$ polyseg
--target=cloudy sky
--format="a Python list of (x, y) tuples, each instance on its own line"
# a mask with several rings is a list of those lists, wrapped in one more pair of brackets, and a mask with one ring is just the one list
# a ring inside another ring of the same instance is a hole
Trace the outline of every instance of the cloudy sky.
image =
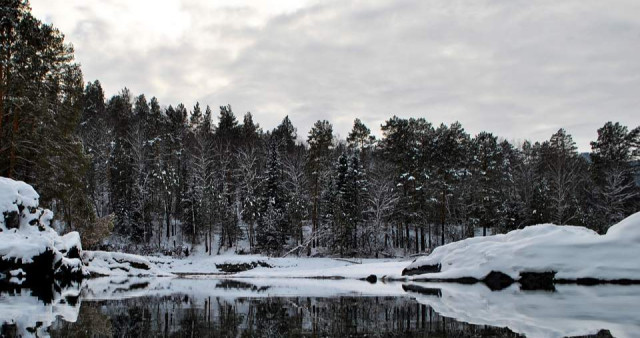
[(403, 117), (423, 117), (435, 124), (460, 121), (472, 136), (484, 129), (516, 142), (525, 139), (544, 140), (562, 126), (572, 134), (581, 151), (589, 150), (589, 141), (597, 138), (596, 129), (611, 119), (633, 127), (640, 124), (640, 0), (475, 0), (269, 0), (74, 0), (31, 0), (34, 15), (60, 28), (75, 48), (77, 61), (81, 62), (86, 81), (100, 79), (108, 96), (127, 86), (133, 93), (159, 97), (161, 104), (208, 104), (214, 107), (230, 103), (238, 116), (249, 110), (263, 127), (272, 128), (288, 114), (303, 139), (314, 121), (327, 118), (342, 137), (346, 136), (357, 116), (379, 135), (379, 125), (393, 114)]

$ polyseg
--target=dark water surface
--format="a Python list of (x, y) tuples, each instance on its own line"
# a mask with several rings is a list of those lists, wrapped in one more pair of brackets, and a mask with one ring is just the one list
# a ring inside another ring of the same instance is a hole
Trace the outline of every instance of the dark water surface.
[(382, 336), (413, 337), (514, 337), (519, 336), (504, 328), (472, 325), (440, 316), (431, 308), (408, 298), (386, 297), (362, 297), (342, 296), (326, 298), (308, 297), (238, 298), (227, 299), (220, 297), (207, 298), (203, 302), (184, 295), (161, 296), (111, 301), (83, 302), (77, 322), (73, 324), (60, 319), (51, 327), (50, 334), (55, 337), (122, 336), (237, 337), (278, 337), (301, 336), (336, 337), (375, 337)]
[(637, 337), (640, 332), (640, 286), (559, 286), (553, 291), (523, 291), (516, 285), (500, 291), (493, 291), (481, 284), (470, 285), (419, 283), (370, 283), (355, 280), (261, 279), (226, 280), (220, 279), (118, 278), (91, 280), (54, 291), (53, 295), (26, 289), (6, 290), (0, 294), (0, 334), (7, 337), (27, 336), (80, 337), (398, 337)]

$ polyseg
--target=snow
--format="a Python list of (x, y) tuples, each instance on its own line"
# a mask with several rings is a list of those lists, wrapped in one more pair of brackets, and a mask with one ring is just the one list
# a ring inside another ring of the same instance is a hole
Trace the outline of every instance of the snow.
[[(73, 248), (81, 250), (80, 236), (76, 231), (61, 236), (49, 226), (54, 214), (50, 210), (38, 208), (39, 195), (31, 186), (21, 181), (16, 181), (0, 176), (0, 256), (3, 260), (16, 262), (21, 264), (32, 263), (34, 257), (48, 251), (54, 252), (54, 266), (69, 268), (68, 271), (77, 272), (82, 270), (82, 265), (79, 259), (66, 257), (67, 253)], [(17, 216), (17, 224), (7, 224), (12, 214)]]
[(242, 277), (265, 278), (340, 278), (361, 279), (366, 278), (371, 275), (376, 275), (377, 278), (384, 279), (394, 279), (401, 278), (401, 272), (408, 262), (400, 260), (365, 260), (360, 264), (356, 264), (330, 259), (309, 258), (311, 259), (298, 258), (293, 260), (287, 265), (283, 264), (286, 259), (273, 260), (279, 264), (274, 268), (266, 268), (260, 267), (235, 274), (235, 276)]
[(93, 276), (171, 276), (173, 275), (159, 268), (145, 257), (137, 255), (116, 252), (94, 251), (82, 251), (82, 257), (86, 271)]
[(16, 325), (16, 337), (49, 337), (48, 328), (57, 318), (61, 318), (69, 322), (76, 322), (80, 308), (80, 301), (72, 305), (67, 301), (67, 297), (79, 297), (79, 288), (67, 288), (63, 293), (55, 293), (55, 297), (50, 304), (45, 304), (43, 301), (32, 295), (30, 291), (25, 289), (17, 291), (15, 294), (0, 293), (0, 325)]
[(521, 272), (542, 272), (557, 271), (555, 279), (565, 279), (594, 278), (604, 280), (629, 279), (640, 280), (640, 266), (637, 261), (640, 254), (640, 213), (636, 213), (610, 228), (606, 235), (600, 235), (584, 227), (570, 226), (559, 226), (551, 224), (536, 225), (498, 235), (472, 238), (452, 243), (436, 248), (431, 255), (419, 258), (406, 268), (411, 269), (426, 265), (441, 264), (441, 272), (413, 276), (410, 278), (450, 279), (464, 277), (472, 277), (481, 279), (492, 271), (502, 272), (517, 280)]
[(442, 296), (426, 295), (414, 292), (410, 292), (418, 302), (430, 306), (441, 315), (472, 324), (504, 327), (528, 337), (557, 337), (593, 335), (602, 330), (610, 330), (613, 337), (636, 337), (640, 329), (640, 322), (637, 317), (640, 312), (640, 286), (627, 286), (603, 285), (588, 287), (573, 285), (558, 285), (555, 292), (523, 292), (515, 285), (500, 291), (492, 291), (483, 284), (465, 285), (453, 283), (414, 283), (420, 287), (440, 290)]
[[(21, 205), (27, 208), (36, 208), (38, 205), (39, 195), (31, 186), (21, 181), (17, 181), (4, 177), (0, 177), (0, 215), (2, 214), (14, 212), (19, 213), (19, 206)], [(4, 231), (6, 228), (4, 217), (0, 217), (0, 229)]]
[(402, 297), (407, 296), (400, 283), (377, 284), (373, 285), (366, 281), (346, 279), (338, 280), (275, 278), (264, 279), (260, 278), (213, 278), (208, 276), (204, 278), (190, 278), (108, 277), (88, 279), (83, 283), (82, 296), (83, 300), (114, 300), (141, 297), (156, 296), (164, 296), (176, 294), (184, 294), (196, 299), (206, 299), (207, 297), (234, 298), (296, 297), (324, 297), (357, 296), (367, 297), (376, 296), (395, 296)]
[(215, 266), (222, 264), (241, 264), (257, 262), (267, 263), (271, 268), (257, 266), (253, 269), (233, 274), (234, 277), (247, 278), (345, 278), (358, 279), (365, 278), (373, 274), (380, 278), (402, 278), (401, 274), (402, 270), (411, 261), (407, 260), (381, 259), (363, 259), (358, 261), (329, 258), (318, 258), (296, 257), (277, 258), (260, 255), (243, 255), (227, 254), (225, 255), (214, 255), (210, 256), (202, 255), (191, 256), (183, 259), (174, 259), (166, 257), (147, 257), (150, 261), (166, 271), (179, 275), (225, 274)]

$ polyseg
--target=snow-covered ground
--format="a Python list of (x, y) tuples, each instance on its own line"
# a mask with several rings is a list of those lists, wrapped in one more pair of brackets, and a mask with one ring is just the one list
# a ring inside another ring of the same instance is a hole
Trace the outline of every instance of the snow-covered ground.
[(81, 256), (82, 260), (85, 265), (85, 270), (93, 276), (164, 276), (162, 277), (172, 276), (172, 274), (159, 268), (145, 257), (137, 255), (113, 252), (97, 251), (83, 251)]
[(156, 264), (159, 268), (171, 273), (183, 275), (224, 274), (217, 266), (225, 264), (246, 264), (261, 262), (268, 264), (272, 268), (259, 266), (249, 270), (233, 274), (234, 277), (249, 278), (349, 278), (357, 279), (365, 278), (373, 274), (380, 278), (400, 278), (402, 270), (410, 262), (409, 258), (405, 260), (383, 259), (347, 259), (294, 257), (276, 258), (259, 255), (230, 255), (194, 256), (182, 259), (173, 259), (165, 257), (147, 257), (152, 263)]
[(411, 278), (450, 279), (465, 277), (483, 278), (493, 271), (499, 271), (517, 280), (521, 272), (557, 272), (554, 278), (573, 280), (584, 278), (593, 278), (603, 280), (612, 280), (627, 279), (640, 280), (640, 213), (636, 213), (610, 228), (605, 235), (600, 235), (584, 227), (568, 226), (558, 226), (550, 224), (531, 226), (505, 234), (467, 239), (436, 248), (431, 255), (418, 259), (406, 268), (415, 269), (422, 267), (441, 265), (441, 271), (414, 276)]

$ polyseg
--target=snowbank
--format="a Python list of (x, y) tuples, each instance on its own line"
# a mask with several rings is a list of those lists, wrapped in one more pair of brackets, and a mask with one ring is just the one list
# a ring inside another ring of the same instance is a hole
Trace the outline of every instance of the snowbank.
[(23, 182), (0, 177), (0, 272), (6, 276), (8, 271), (22, 269), (26, 279), (44, 277), (51, 279), (54, 275), (69, 278), (78, 278), (85, 274), (80, 258), (81, 246), (79, 233), (74, 232), (61, 236), (49, 226), (54, 214), (50, 210), (39, 208), (38, 203), (39, 195), (31, 186)]
[(640, 255), (640, 213), (636, 213), (610, 228), (606, 235), (600, 235), (583, 227), (546, 224), (527, 227), (504, 234), (485, 237), (472, 238), (438, 247), (428, 256), (419, 258), (407, 267), (402, 274), (413, 275), (412, 279), (428, 278), (433, 280), (442, 279), (455, 279), (469, 277), (481, 280), (493, 271), (504, 273), (517, 281), (522, 273), (531, 272), (535, 273), (556, 272), (555, 280), (597, 279), (602, 281), (631, 280), (640, 281), (640, 265), (637, 260)]

